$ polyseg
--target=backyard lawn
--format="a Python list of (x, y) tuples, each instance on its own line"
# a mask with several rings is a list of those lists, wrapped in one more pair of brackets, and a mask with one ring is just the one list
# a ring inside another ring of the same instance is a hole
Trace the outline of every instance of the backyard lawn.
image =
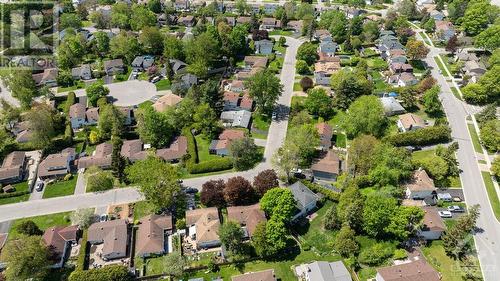
[(164, 256), (160, 256), (158, 257), (148, 258), (145, 260), (141, 259), (143, 258), (136, 257), (135, 260), (135, 267), (138, 269), (142, 270), (144, 264), (146, 265), (145, 270), (143, 273), (144, 276), (148, 276), (152, 275), (161, 274), (165, 271), (163, 271), (164, 265)]
[(42, 216), (19, 219), (14, 221), (9, 232), (9, 237), (8, 235), (9, 240), (15, 239), (21, 235), (16, 231), (16, 226), (20, 225), (23, 222), (29, 220), (33, 221), (42, 231), (45, 231), (47, 228), (55, 226), (63, 226), (70, 225), (70, 221), (69, 217), (72, 212), (66, 212), (62, 213), (51, 214)]
[(318, 252), (322, 254), (332, 254), (333, 252), (332, 243), (335, 236), (336, 231), (327, 230), (323, 228), (323, 219), (327, 210), (333, 206), (333, 202), (327, 201), (323, 207), (316, 212), (317, 217), (314, 218), (307, 227), (299, 227), (301, 228), (294, 231), (299, 232), (298, 238), (301, 243), (302, 247), (309, 247), (313, 250)]
[[(27, 194), (26, 194), (18, 196), (6, 198), (1, 198), (0, 201), (0, 205), (10, 204), (15, 203), (23, 202), (28, 200), (30, 196), (30, 193), (29, 193)], [(17, 193), (18, 192), (27, 191), (28, 189), (28, 185), (27, 181), (24, 181), (13, 185), (15, 188)]]
[(50, 184), (45, 187), (45, 192), (44, 190), (43, 198), (52, 198), (57, 197), (66, 196), (74, 194), (75, 186), (76, 188), (77, 175), (73, 175), (71, 179), (67, 181), (63, 181), (63, 180)]
[(492, 208), (497, 219), (498, 220), (500, 221), (500, 202), (498, 198), (497, 190), (495, 188), (493, 181), (489, 172), (485, 171), (482, 172), (482, 177), (486, 188), (491, 205)]
[(210, 154), (209, 151), (210, 143), (211, 141), (203, 135), (199, 135), (195, 136), (198, 153), (199, 162), (210, 161), (208, 160), (220, 159), (221, 157), (214, 154)]

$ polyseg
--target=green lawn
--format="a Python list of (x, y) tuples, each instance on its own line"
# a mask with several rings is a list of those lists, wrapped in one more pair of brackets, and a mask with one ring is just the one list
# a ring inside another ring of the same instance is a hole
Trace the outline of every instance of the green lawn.
[(302, 88), (299, 82), (295, 82), (293, 86), (293, 91), (302, 91)]
[(146, 276), (154, 275), (163, 273), (164, 263), (163, 264), (164, 258), (164, 256), (158, 256), (160, 257), (148, 258), (145, 261), (141, 258), (136, 258), (135, 261), (136, 262), (135, 267), (138, 269), (142, 270), (144, 264), (146, 265), (145, 272), (143, 272), (143, 275)]
[(132, 71), (132, 67), (129, 66), (127, 69), (127, 72), (122, 74), (117, 74), (114, 79), (113, 82), (116, 82), (127, 81), (130, 76), (130, 75)]
[(293, 31), (287, 30), (272, 30), (274, 31), (270, 31), (269, 33), (270, 37), (272, 35), (274, 35), (289, 36), (293, 34)]
[(453, 57), (450, 55), (442, 54), (438, 55), (441, 57), (444, 63), (450, 72), (451, 72), (452, 68), (452, 67), (454, 64), (455, 63), (451, 62), (450, 61), (451, 58), (453, 61)]
[(386, 61), (379, 57), (374, 57), (376, 58), (371, 58), (367, 60), (367, 66), (374, 70), (384, 70), (388, 68), (388, 65)]
[(434, 59), (436, 63), (437, 64), (439, 69), (440, 69), (443, 76), (445, 77), (449, 77), (445, 69), (443, 64), (441, 62), (438, 57), (434, 57)]
[(143, 109), (149, 107), (153, 105), (153, 102), (148, 100), (147, 101), (143, 101), (145, 102), (139, 104), (138, 107), (139, 109)]
[(347, 139), (346, 135), (342, 133), (338, 133), (336, 136), (335, 144), (337, 146), (335, 147), (346, 148)]
[(298, 233), (306, 231), (304, 235), (299, 235), (299, 240), (304, 248), (310, 247), (314, 251), (316, 251), (322, 254), (333, 254), (333, 240), (337, 232), (324, 229), (323, 224), (323, 219), (327, 210), (332, 207), (334, 202), (328, 201), (323, 207), (316, 212), (317, 217), (312, 220), (307, 228), (302, 227), (296, 230)]
[[(426, 247), (422, 248), (423, 253), (429, 263), (437, 270), (442, 274), (442, 281), (460, 281), (465, 279), (462, 279), (464, 266), (460, 262), (453, 259), (447, 256), (444, 250), (443, 242), (437, 240), (432, 242)], [(474, 272), (477, 274), (481, 275), (480, 271), (479, 264), (476, 257), (467, 257), (471, 260), (472, 266), (467, 269)]]
[(478, 134), (477, 133), (473, 124), (467, 124), (467, 125), (474, 149), (477, 153), (483, 153), (483, 151), (480, 143)]
[(75, 186), (76, 188), (77, 175), (73, 175), (73, 176), (70, 180), (66, 181), (60, 181), (50, 184), (45, 187), (45, 192), (44, 190), (43, 198), (52, 198), (57, 197), (66, 196), (74, 194)]
[(220, 156), (213, 154), (209, 154), (209, 149), (211, 140), (207, 139), (204, 135), (199, 135), (195, 136), (198, 152), (199, 162), (202, 162), (216, 159), (220, 159)]
[(85, 87), (85, 83), (83, 81), (79, 80), (77, 81), (75, 81), (75, 85), (67, 87), (59, 87), (57, 88), (57, 92), (60, 93), (69, 91), (73, 91), (79, 89), (84, 89)]
[(134, 221), (138, 220), (145, 216), (150, 214), (153, 213), (154, 207), (147, 201), (139, 201), (134, 204), (134, 212), (133, 210), (134, 217)]
[(480, 173), (482, 173), (482, 177), (487, 191), (491, 206), (498, 221), (500, 221), (500, 202), (498, 198), (498, 195), (496, 190), (492, 179), (489, 172), (484, 171)]
[(271, 120), (268, 116), (264, 116), (255, 112), (252, 115), (252, 126), (257, 129), (263, 131), (268, 131), (270, 126)]
[(457, 99), (462, 100), (462, 99), (459, 93), (457, 88), (455, 87), (451, 87), (451, 90), (453, 94)]
[(429, 45), (429, 46), (431, 45), (429, 41), (425, 35), (424, 32), (419, 32), (419, 33), (423, 39), (425, 44)]
[(155, 84), (157, 91), (170, 90), (171, 88), (171, 84), (169, 80), (167, 79), (163, 79), (161, 80)]
[(410, 64), (412, 65), (414, 73), (424, 73), (426, 69), (426, 67), (423, 61), (419, 60), (410, 60)]
[[(1, 198), (0, 201), (0, 205), (10, 204), (15, 203), (23, 202), (28, 200), (30, 196), (29, 192), (28, 194), (7, 198)], [(16, 192), (27, 191), (28, 189), (28, 182), (26, 181), (12, 185), (15, 187), (16, 191)]]
[(9, 240), (16, 239), (20, 234), (16, 231), (16, 227), (24, 221), (30, 220), (36, 223), (39, 228), (43, 231), (50, 227), (62, 225), (63, 226), (70, 225), (69, 217), (71, 212), (60, 213), (52, 214), (41, 216), (27, 218), (19, 219), (14, 221), (11, 228), (9, 232)]

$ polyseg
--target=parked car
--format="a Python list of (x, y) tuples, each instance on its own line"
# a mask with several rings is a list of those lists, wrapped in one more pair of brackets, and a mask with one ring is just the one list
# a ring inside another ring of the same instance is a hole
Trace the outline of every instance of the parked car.
[(108, 220), (108, 214), (101, 214), (99, 217), (99, 221), (102, 222), (104, 222)]
[(152, 78), (151, 81), (152, 83), (156, 83), (160, 81), (162, 78), (161, 76), (156, 76)]
[(445, 218), (452, 218), (452, 213), (448, 211), (439, 211), (438, 213), (440, 217)]
[(198, 190), (194, 188), (190, 187), (188, 187), (185, 189), (185, 193), (189, 193), (193, 194), (198, 192)]
[(465, 209), (459, 206), (455, 205), (451, 206), (448, 206), (447, 209), (448, 211), (453, 212), (465, 212)]
[(38, 192), (41, 192), (42, 191), (44, 186), (44, 182), (42, 181), (38, 181), (36, 184), (35, 190)]
[(453, 202), (462, 202), (462, 199), (459, 197), (453, 197)]

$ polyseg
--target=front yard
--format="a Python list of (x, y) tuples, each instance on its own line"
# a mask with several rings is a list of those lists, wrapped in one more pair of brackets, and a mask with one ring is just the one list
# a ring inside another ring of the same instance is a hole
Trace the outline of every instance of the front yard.
[(251, 130), (252, 137), (262, 139), (266, 139), (267, 137), (267, 133), (269, 129), (271, 121), (271, 119), (267, 116), (262, 115), (255, 112), (253, 113), (252, 114), (252, 132)]
[(20, 219), (14, 221), (9, 232), (8, 240), (17, 239), (20, 235), (16, 229), (18, 225), (25, 221), (31, 220), (43, 231), (50, 227), (57, 226), (65, 226), (70, 225), (70, 219), (69, 219), (71, 212), (62, 212), (64, 213), (59, 213), (40, 216)]
[[(16, 196), (5, 198), (0, 198), (0, 205), (10, 204), (15, 203), (23, 202), (28, 200), (30, 196), (30, 193), (26, 193), (28, 194), (24, 194)], [(28, 183), (27, 181), (26, 181), (15, 184), (13, 184), (14, 188), (16, 189), (15, 192), (21, 192), (23, 193), (29, 190)]]
[(43, 196), (44, 199), (64, 196), (73, 195), (74, 194), (75, 186), (76, 188), (77, 175), (73, 175), (71, 179), (66, 181), (63, 180), (55, 182), (46, 186), (45, 189)]

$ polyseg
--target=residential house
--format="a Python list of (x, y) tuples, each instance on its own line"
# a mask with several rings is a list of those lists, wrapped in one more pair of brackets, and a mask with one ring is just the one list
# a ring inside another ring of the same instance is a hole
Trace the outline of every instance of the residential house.
[(479, 61), (479, 59), (475, 53), (470, 52), (470, 53), (466, 50), (461, 50), (463, 51), (458, 51), (455, 55), (455, 60), (458, 61), (466, 62), (469, 61)]
[(97, 107), (87, 108), (85, 115), (86, 119), (85, 125), (94, 125), (98, 123), (99, 119), (99, 108)]
[(78, 67), (72, 68), (71, 73), (74, 80), (88, 80), (92, 79), (92, 71), (89, 64), (85, 64)]
[(190, 5), (189, 0), (175, 0), (174, 5), (175, 10), (178, 11), (185, 11), (189, 10)]
[(390, 35), (394, 36), (395, 35), (394, 31), (390, 30), (380, 30), (379, 35), (381, 36), (379, 37)]
[(315, 83), (316, 85), (320, 85), (329, 86), (330, 84), (330, 78), (333, 74), (341, 69), (340, 60), (331, 61), (327, 61), (323, 60), (315, 63), (314, 68), (315, 68), (314, 73), (314, 77)]
[(46, 68), (48, 69), (44, 69), (42, 73), (33, 74), (32, 77), (35, 82), (36, 87), (37, 86), (44, 86), (53, 87), (57, 86), (57, 82), (58, 70), (57, 68)]
[(68, 257), (72, 247), (77, 244), (79, 236), (79, 230), (78, 226), (74, 225), (75, 226), (61, 226), (51, 227), (46, 230), (43, 235), (42, 238), (43, 243), (46, 245), (50, 253), (51, 259), (55, 264), (51, 267), (56, 268), (62, 268), (67, 257)]
[(167, 93), (156, 100), (156, 101), (153, 105), (153, 107), (156, 111), (161, 112), (165, 111), (168, 108), (177, 105), (182, 99), (181, 97), (171, 93)]
[(140, 219), (136, 234), (135, 255), (143, 258), (146, 257), (165, 254), (169, 251), (167, 238), (172, 232), (173, 227), (172, 218), (170, 215), (160, 215), (152, 214)]
[(77, 103), (70, 106), (69, 115), (71, 126), (73, 129), (77, 129), (83, 126), (86, 122), (86, 106), (80, 103)]
[(423, 280), (428, 281), (440, 281), (441, 277), (439, 273), (429, 264), (423, 259), (418, 259), (418, 260), (382, 268), (377, 269), (377, 273), (375, 279), (377, 281), (421, 281)]
[(260, 26), (260, 29), (265, 30), (270, 30), (280, 29), (282, 26), (281, 21), (274, 18), (266, 17), (262, 19), (262, 22)]
[(250, 24), (252, 22), (252, 18), (248, 16), (239, 16), (236, 20), (237, 23), (240, 24)]
[(397, 125), (400, 131), (405, 132), (415, 130), (426, 127), (425, 121), (419, 116), (412, 113), (405, 113), (407, 114), (400, 115), (398, 121), (397, 120)]
[(145, 70), (152, 66), (154, 63), (154, 57), (150, 56), (136, 56), (132, 62), (132, 67), (134, 70), (141, 71)]
[(331, 39), (331, 34), (328, 30), (324, 29), (317, 29), (319, 30), (315, 30), (313, 36), (314, 40), (319, 41), (320, 41), (325, 37), (330, 37)]
[(126, 68), (124, 64), (122, 59), (113, 59), (111, 60), (104, 60), (103, 64), (104, 66), (104, 70), (106, 74), (112, 76), (110, 75), (120, 74), (125, 72)]
[(388, 78), (388, 83), (394, 86), (399, 87), (404, 87), (416, 85), (418, 83), (418, 79), (415, 77), (413, 73), (405, 72), (402, 73), (393, 75)]
[(232, 80), (227, 86), (227, 90), (230, 91), (237, 93), (242, 93), (245, 89), (244, 82), (241, 80)]
[(297, 182), (287, 187), (291, 190), (296, 201), (296, 205), (297, 211), (295, 215), (293, 216), (292, 221), (294, 221), (299, 218), (304, 216), (316, 208), (317, 201), (319, 200), (319, 196), (317, 195), (301, 182), (297, 180)]
[(229, 110), (233, 110), (237, 109), (238, 106), (239, 94), (234, 92), (229, 91), (225, 91), (223, 95), (223, 99), (224, 105), (223, 110), (227, 111)]
[(109, 143), (102, 143), (97, 145), (93, 155), (89, 156), (82, 157), (78, 159), (78, 169), (84, 169), (89, 167), (94, 166), (98, 167), (102, 169), (107, 169), (111, 168), (112, 158), (112, 153), (113, 145)]
[(173, 141), (168, 148), (164, 148), (156, 150), (156, 155), (164, 160), (168, 162), (176, 162), (180, 160), (187, 152), (187, 138), (184, 136), (177, 136)]
[(182, 75), (179, 80), (176, 80), (172, 85), (172, 91), (174, 91), (177, 89), (188, 89), (193, 86), (197, 84), (198, 81), (198, 77), (195, 75), (188, 73), (186, 73)]
[(333, 131), (332, 127), (325, 122), (323, 122), (316, 124), (316, 126), (315, 126), (318, 131), (320, 138), (320, 146), (322, 150), (327, 151), (331, 146), (331, 140), (333, 135)]
[(383, 106), (386, 116), (390, 116), (402, 114), (406, 112), (406, 111), (400, 103), (393, 97), (382, 97), (378, 100), (380, 100)]
[(127, 250), (129, 243), (129, 232), (127, 219), (118, 219), (117, 220), (113, 220), (95, 223), (88, 228), (88, 242), (93, 245), (99, 244), (103, 244), (101, 256), (104, 260), (110, 260), (127, 257)]
[[(388, 59), (388, 63), (391, 64), (397, 63), (404, 64), (408, 61), (407, 57), (405, 55), (401, 55), (395, 54), (397, 55), (391, 55), (386, 59)], [(401, 50), (396, 50), (399, 51)]]
[(390, 68), (391, 73), (396, 74), (405, 73), (403, 72), (411, 73), (413, 72), (413, 68), (410, 64), (404, 63), (394, 62), (389, 65), (389, 70)]
[(120, 154), (131, 162), (134, 162), (140, 160), (144, 160), (147, 156), (148, 155), (147, 151), (143, 151), (143, 143), (140, 139), (137, 139), (133, 140), (125, 140), (122, 145)]
[(235, 110), (231, 111), (226, 111), (222, 112), (220, 118), (226, 127), (235, 127), (248, 128), (250, 123), (251, 117), (251, 112), (250, 112), (246, 110)]
[(292, 21), (288, 21), (287, 26), (288, 29), (292, 29), (295, 33), (297, 33), (301, 34), (303, 29), (303, 21), (301, 20), (290, 20)]
[(472, 82), (477, 82), (478, 79), (487, 71), (485, 66), (481, 63), (477, 61), (471, 60), (467, 61), (466, 61), (463, 69), (465, 72), (465, 74), (471, 77)]
[(228, 221), (234, 221), (239, 223), (242, 227), (245, 234), (245, 238), (251, 238), (253, 235), (257, 226), (260, 222), (264, 222), (267, 220), (265, 214), (261, 209), (259, 203), (253, 205), (247, 206), (233, 206), (227, 208), (227, 217)]
[(210, 208), (205, 208), (190, 210), (186, 211), (186, 217), (185, 215), (186, 224), (188, 227), (188, 233), (191, 238), (195, 242), (196, 248), (201, 249), (211, 248), (220, 246), (221, 244), (218, 233), (220, 222), (218, 209), (215, 206)]
[(274, 42), (270, 40), (266, 39), (257, 41), (254, 42), (255, 52), (257, 54), (268, 55), (272, 54), (273, 50)]
[(209, 152), (210, 154), (214, 154), (222, 156), (226, 156), (229, 155), (229, 149), (231, 141), (238, 139), (241, 139), (245, 137), (245, 132), (242, 130), (230, 129), (226, 129), (219, 135), (218, 140), (212, 140), (212, 141), (209, 148)]
[(355, 17), (362, 15), (360, 14), (364, 14), (367, 12), (364, 10), (351, 7), (348, 7), (345, 12), (346, 12), (346, 14), (347, 18), (351, 19)]
[(433, 206), (425, 206), (421, 207), (425, 213), (424, 216), (422, 226), (417, 232), (418, 236), (423, 238), (426, 240), (435, 240), (439, 239), (446, 230), (446, 227), (441, 217), (438, 212), (438, 208)]
[(267, 65), (268, 59), (267, 57), (257, 56), (245, 56), (244, 60), (245, 66), (245, 68), (249, 69), (250, 68), (258, 68), (262, 69), (266, 67)]
[(24, 177), (26, 166), (26, 156), (25, 152), (21, 151), (15, 151), (8, 154), (4, 159), (0, 168), (0, 185), (14, 183), (22, 181)]
[(436, 21), (435, 24), (435, 36), (440, 40), (446, 42), (452, 37), (455, 35), (456, 31), (454, 25), (449, 21), (445, 20), (443, 21)]
[(63, 177), (71, 171), (71, 164), (75, 157), (75, 148), (66, 148), (59, 153), (53, 154), (49, 154), (45, 159), (41, 161), (38, 167), (38, 177), (43, 180), (45, 179)]
[(321, 40), (320, 44), (318, 48), (318, 52), (323, 54), (329, 57), (331, 57), (335, 56), (335, 53), (338, 47), (337, 43), (330, 40), (328, 40), (332, 38), (330, 37), (326, 37), (325, 36), (326, 40)]
[(409, 182), (405, 185), (406, 189), (406, 197), (410, 199), (418, 200), (422, 200), (426, 198), (436, 196), (436, 188), (434, 184), (434, 181), (430, 178), (425, 170), (420, 168), (413, 173), (412, 177)]
[(238, 104), (238, 108), (242, 110), (246, 110), (251, 112), (253, 109), (253, 100), (248, 93), (245, 93), (239, 100)]
[(330, 150), (327, 153), (323, 152), (321, 158), (317, 159), (315, 163), (311, 166), (311, 170), (315, 179), (321, 180), (332, 181), (336, 181), (337, 176), (341, 173), (342, 169), (342, 162), (336, 151)]
[(189, 66), (184, 62), (180, 60), (176, 59), (171, 59), (169, 60), (173, 73), (174, 71), (174, 74), (184, 73), (186, 71), (186, 67)]
[(430, 10), (430, 17), (432, 18), (436, 21), (444, 21), (442, 20), (446, 17), (445, 16), (441, 11), (436, 10), (432, 10), (431, 12)]
[(348, 270), (345, 266), (342, 261), (331, 262), (323, 261), (316, 261), (309, 263), (300, 265), (297, 271), (302, 273), (301, 278), (306, 281), (352, 281), (351, 276)]
[(181, 17), (178, 20), (178, 24), (181, 25), (188, 27), (191, 27), (195, 25), (196, 21), (194, 17), (195, 16), (189, 15)]
[(275, 281), (277, 280), (275, 276), (274, 269), (269, 269), (263, 271), (244, 273), (244, 274), (231, 277), (231, 281)]
[(274, 15), (274, 14), (276, 10), (279, 6), (278, 4), (269, 3), (265, 3), (263, 7), (263, 10), (266, 15)]

